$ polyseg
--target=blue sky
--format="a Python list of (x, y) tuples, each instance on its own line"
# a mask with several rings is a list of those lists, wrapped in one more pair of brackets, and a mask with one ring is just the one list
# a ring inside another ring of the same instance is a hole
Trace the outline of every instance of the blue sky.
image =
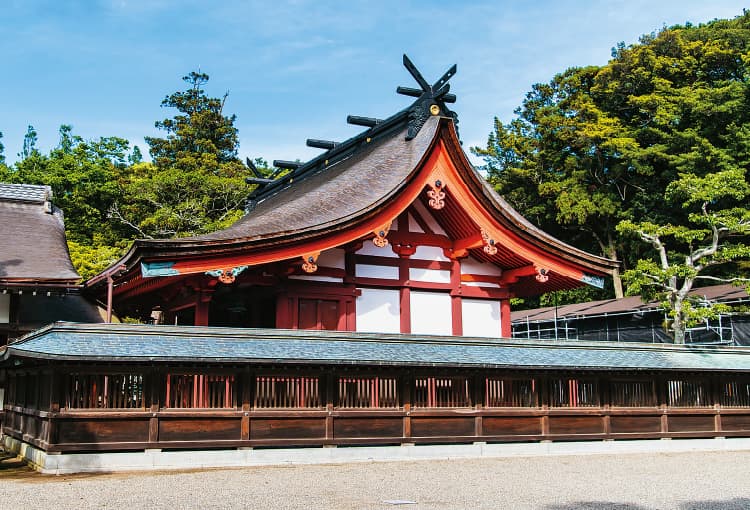
[(0, 126), (8, 160), (16, 160), (27, 124), (36, 127), (43, 152), (56, 145), (59, 124), (73, 124), (74, 133), (87, 138), (120, 135), (147, 152), (144, 136), (160, 135), (153, 123), (174, 113), (159, 106), (165, 95), (183, 88), (182, 76), (198, 68), (212, 77), (204, 89), (214, 97), (229, 91), (225, 112), (237, 114), (241, 156), (308, 160), (320, 151), (304, 147), (306, 138), (344, 140), (362, 129), (345, 124), (346, 114), (386, 117), (408, 105), (411, 99), (394, 93), (397, 85), (415, 86), (400, 60), (406, 52), (431, 83), (451, 65), (458, 64), (458, 73), (451, 81), (464, 147), (485, 144), (495, 116), (507, 123), (533, 83), (546, 81), (569, 66), (605, 64), (617, 42), (634, 43), (641, 34), (686, 21), (697, 23), (741, 15), (744, 2), (727, 0), (513, 1), (367, 1), (253, 1), (131, 0), (69, 1), (0, 0), (0, 53), (3, 75), (0, 85)]

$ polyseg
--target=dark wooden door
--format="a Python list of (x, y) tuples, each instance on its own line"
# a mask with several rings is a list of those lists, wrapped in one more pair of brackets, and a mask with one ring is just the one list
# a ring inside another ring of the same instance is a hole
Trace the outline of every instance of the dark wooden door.
[(303, 329), (326, 330), (338, 330), (341, 316), (339, 300), (311, 299), (300, 298), (298, 308), (298, 328)]

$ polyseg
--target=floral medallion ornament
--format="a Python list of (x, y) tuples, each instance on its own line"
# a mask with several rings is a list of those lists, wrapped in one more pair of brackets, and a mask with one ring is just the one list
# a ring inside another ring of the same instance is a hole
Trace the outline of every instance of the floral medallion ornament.
[(427, 192), (429, 199), (428, 203), (431, 208), (437, 210), (442, 209), (445, 205), (445, 192), (443, 191), (445, 187), (440, 180), (436, 180), (434, 184), (429, 184), (430, 188)]
[(239, 266), (230, 269), (226, 269), (222, 270), (220, 269), (207, 271), (206, 274), (213, 277), (217, 277), (218, 281), (224, 284), (231, 284), (235, 281), (237, 276), (249, 266)]
[(389, 245), (389, 241), (386, 237), (390, 229), (392, 221), (382, 225), (382, 226), (372, 232), (375, 236), (373, 239), (373, 244), (379, 248), (383, 248)]
[(316, 263), (319, 253), (306, 255), (302, 257), (303, 261), (302, 268), (304, 272), (309, 273), (313, 273), (317, 271), (318, 267)]
[(535, 266), (536, 274), (535, 278), (538, 282), (542, 283), (546, 283), (549, 279), (549, 273), (550, 271), (548, 269), (537, 266)]
[(495, 255), (498, 251), (495, 244), (495, 240), (491, 238), (489, 234), (486, 230), (482, 229), (481, 232), (481, 236), (484, 244), (483, 249), (484, 252), (489, 255)]

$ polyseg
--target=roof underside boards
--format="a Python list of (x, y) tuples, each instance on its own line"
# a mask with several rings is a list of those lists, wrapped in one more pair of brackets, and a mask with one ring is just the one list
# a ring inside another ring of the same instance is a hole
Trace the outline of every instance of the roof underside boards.
[[(27, 283), (58, 284), (62, 286), (73, 286), (80, 278), (73, 268), (67, 248), (62, 213), (54, 208), (48, 213), (44, 195), (48, 190), (47, 186), (2, 185), (0, 200), (0, 225), (2, 225), (2, 242), (0, 242), (0, 285), (27, 284)], [(15, 193), (11, 193), (11, 188), (18, 188)]]
[(167, 361), (296, 364), (367, 365), (534, 369), (645, 370), (717, 371), (750, 371), (750, 348), (712, 349), (679, 346), (623, 345), (603, 343), (591, 344), (573, 342), (557, 343), (533, 343), (517, 341), (407, 335), (394, 335), (292, 330), (264, 330), (131, 325), (108, 325), (104, 326), (59, 323), (26, 336), (7, 347), (2, 360), (21, 358), (58, 359), (83, 362), (108, 361), (139, 362), (163, 362)]

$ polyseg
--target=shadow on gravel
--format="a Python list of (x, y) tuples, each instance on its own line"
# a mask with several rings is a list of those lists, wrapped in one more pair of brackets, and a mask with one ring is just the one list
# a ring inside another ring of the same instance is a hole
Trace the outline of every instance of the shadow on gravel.
[[(680, 504), (674, 508), (681, 510), (693, 510), (697, 509), (706, 510), (745, 510), (750, 509), (750, 499), (746, 498), (735, 498), (728, 500), (714, 500), (692, 501)], [(580, 501), (567, 504), (548, 505), (544, 508), (551, 510), (648, 510), (648, 507), (633, 504), (623, 503), (617, 503), (602, 501)]]
[(5, 478), (22, 478), (34, 476), (38, 474), (27, 466), (24, 462), (18, 459), (15, 455), (9, 454), (2, 450), (0, 450), (0, 479)]
[(545, 508), (551, 510), (622, 510), (650, 510), (646, 507), (625, 503), (617, 503), (602, 501), (580, 501), (572, 503), (566, 504), (547, 505)]
[(680, 505), (680, 510), (692, 510), (696, 509), (707, 510), (745, 510), (750, 508), (750, 499), (746, 498), (736, 498), (728, 500), (713, 500), (693, 501)]

